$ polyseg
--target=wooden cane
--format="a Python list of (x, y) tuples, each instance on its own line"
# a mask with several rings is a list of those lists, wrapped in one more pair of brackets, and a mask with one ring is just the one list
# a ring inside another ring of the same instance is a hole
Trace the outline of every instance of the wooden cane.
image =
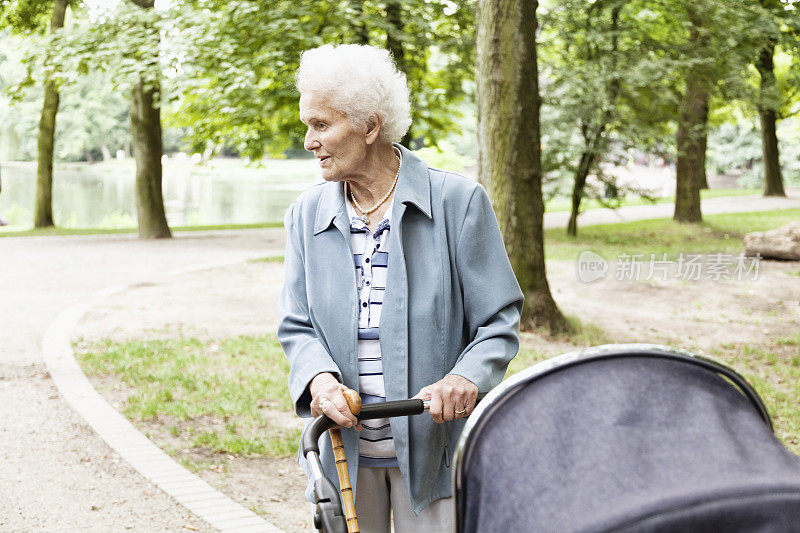
[[(356, 512), (352, 488), (350, 481), (341, 433), (339, 428), (334, 428), (329, 430), (332, 444), (340, 487), (341, 496), (348, 528), (348, 533), (359, 533), (359, 529)], [(342, 392), (352, 413), (356, 415), (360, 413), (361, 407), (361, 400), (357, 392), (351, 389), (347, 389)]]

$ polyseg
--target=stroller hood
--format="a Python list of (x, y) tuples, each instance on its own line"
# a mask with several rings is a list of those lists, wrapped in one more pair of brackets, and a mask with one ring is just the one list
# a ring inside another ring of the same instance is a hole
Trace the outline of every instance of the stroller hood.
[(454, 466), (459, 531), (800, 531), (800, 459), (785, 449), (773, 434), (768, 416), (757, 394), (734, 371), (684, 352), (646, 345), (620, 345), (566, 355), (541, 363), (508, 380), (482, 402), (462, 435)]

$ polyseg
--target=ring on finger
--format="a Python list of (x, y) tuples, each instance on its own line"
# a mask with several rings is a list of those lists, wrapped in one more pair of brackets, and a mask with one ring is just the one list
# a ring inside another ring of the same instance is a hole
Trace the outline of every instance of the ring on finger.
[(466, 408), (462, 408), (464, 409), (456, 410), (453, 412), (457, 415), (462, 415), (466, 413)]

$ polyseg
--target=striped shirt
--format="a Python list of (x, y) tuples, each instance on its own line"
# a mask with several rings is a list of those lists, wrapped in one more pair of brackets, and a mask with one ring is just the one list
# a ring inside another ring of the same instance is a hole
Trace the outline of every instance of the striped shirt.
[[(386, 284), (390, 222), (392, 204), (388, 206), (385, 215), (373, 234), (357, 215), (350, 202), (346, 202), (350, 224), (351, 248), (353, 252), (358, 294), (358, 358), (359, 386), (363, 404), (386, 402), (379, 330), (381, 313)], [(398, 467), (389, 418), (362, 421), (363, 430), (359, 434), (359, 447), (360, 465), (376, 467)]]

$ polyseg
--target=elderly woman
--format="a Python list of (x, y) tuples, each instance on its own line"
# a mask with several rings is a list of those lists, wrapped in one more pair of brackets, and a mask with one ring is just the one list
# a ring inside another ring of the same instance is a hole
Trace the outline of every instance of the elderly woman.
[[(289, 389), (299, 417), (326, 415), (345, 428), (342, 432), (362, 532), (388, 532), (392, 515), (396, 532), (454, 530), (449, 468), (455, 443), (481, 392), (487, 392), (501, 380), (518, 347), (519, 320), (523, 297), (511, 268), (489, 199), (480, 184), (459, 175), (432, 168), (397, 142), (408, 130), (410, 105), (406, 81), (385, 50), (361, 45), (324, 46), (304, 52), (296, 77), (300, 98), (300, 119), (308, 127), (304, 147), (315, 154), (325, 182), (304, 192), (286, 213), (287, 248), (285, 258), (286, 279), (280, 300), (281, 320), (277, 334), (290, 363)], [(416, 397), (430, 400), (430, 416), (376, 420), (359, 426), (340, 392), (345, 388), (357, 389), (365, 403)], [(326, 475), (336, 481), (330, 441), (325, 437), (320, 454)]]

